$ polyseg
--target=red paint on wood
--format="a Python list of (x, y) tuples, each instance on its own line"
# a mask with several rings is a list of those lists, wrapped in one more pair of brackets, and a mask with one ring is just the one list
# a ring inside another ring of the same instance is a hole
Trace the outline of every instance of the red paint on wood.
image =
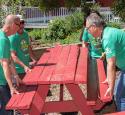
[(80, 88), (76, 83), (76, 85), (74, 84), (66, 84), (66, 86), (70, 93), (73, 99), (73, 101), (77, 107), (78, 109), (82, 114), (83, 115), (94, 115), (93, 111), (91, 109), (87, 104), (87, 102), (85, 98), (83, 93)]
[(59, 57), (59, 59), (54, 72), (52, 77), (51, 78), (51, 83), (62, 83), (64, 79), (63, 80), (63, 76), (67, 62), (69, 55), (70, 50), (70, 46), (66, 46), (64, 47), (63, 47), (62, 51)]
[(75, 82), (78, 83), (87, 83), (87, 76), (88, 62), (88, 49), (86, 48), (82, 48), (81, 46), (80, 50), (80, 54), (78, 60), (77, 68), (75, 78)]
[(30, 109), (30, 113), (28, 114), (33, 115), (40, 115), (42, 111), (45, 101), (45, 99), (46, 99), (49, 88), (49, 85), (39, 85), (34, 97), (33, 101), (32, 102), (31, 108)]
[(63, 77), (63, 81), (66, 83), (73, 83), (75, 78), (77, 63), (77, 62), (79, 51), (79, 47), (75, 45), (71, 45), (71, 46), (69, 54), (67, 61), (67, 63), (65, 67), (64, 66), (64, 70), (65, 68), (64, 73), (62, 77)]
[(26, 84), (30, 84), (28, 85), (32, 84), (30, 85), (37, 84), (38, 81), (42, 72), (43, 71), (50, 56), (50, 50), (48, 50), (48, 51), (44, 53), (42, 57), (40, 59), (36, 66), (32, 69), (32, 71), (27, 73), (23, 80), (23, 82)]
[(109, 96), (105, 96), (105, 94), (108, 88), (108, 84), (101, 83), (106, 79), (106, 75), (103, 64), (103, 61), (99, 59), (97, 59), (97, 64), (98, 74), (99, 78), (98, 76), (99, 82), (99, 98), (104, 102), (111, 101), (111, 97)]
[(54, 73), (55, 68), (60, 57), (60, 53), (62, 52), (62, 46), (58, 46), (54, 48), (55, 49), (51, 51), (51, 56), (47, 63), (47, 64), (44, 69), (42, 73), (38, 82), (40, 83), (38, 84), (49, 84), (50, 81), (53, 73)]

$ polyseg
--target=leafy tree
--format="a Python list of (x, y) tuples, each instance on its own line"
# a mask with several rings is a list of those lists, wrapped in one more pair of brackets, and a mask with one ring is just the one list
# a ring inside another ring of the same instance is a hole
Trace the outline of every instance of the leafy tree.
[(125, 23), (125, 0), (114, 0), (114, 2), (112, 6), (113, 13), (118, 16), (121, 17), (122, 21), (124, 21)]
[(79, 7), (81, 3), (81, 0), (64, 0), (64, 3), (65, 7), (70, 8), (75, 7)]

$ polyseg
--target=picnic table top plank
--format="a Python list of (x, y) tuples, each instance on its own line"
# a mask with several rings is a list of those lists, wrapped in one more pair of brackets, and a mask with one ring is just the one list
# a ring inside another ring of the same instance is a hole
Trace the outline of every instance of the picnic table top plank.
[(54, 70), (59, 59), (59, 56), (63, 48), (61, 47), (63, 46), (58, 46), (53, 49), (55, 50), (51, 50), (51, 56), (47, 63), (47, 65), (44, 69), (41, 75), (39, 80), (38, 81), (39, 84), (48, 84), (50, 80)]
[(62, 83), (63, 79), (63, 75), (65, 70), (65, 67), (67, 63), (70, 51), (70, 47), (71, 47), (69, 44), (68, 46), (64, 46), (62, 50), (60, 56), (59, 54), (59, 59), (54, 71), (52, 76), (51, 79), (51, 83)]
[(26, 84), (28, 84), (31, 85), (29, 84), (33, 85), (34, 83), (34, 85), (38, 83), (38, 80), (41, 74), (45, 67), (47, 62), (50, 57), (50, 50), (52, 49), (48, 49), (48, 51), (44, 53), (40, 59), (37, 64), (32, 70), (32, 71), (27, 73), (23, 80), (23, 82)]
[(78, 83), (87, 83), (87, 76), (88, 62), (88, 49), (86, 48), (81, 47), (80, 49), (80, 53), (78, 61), (76, 73), (75, 78), (75, 82)]
[(63, 77), (63, 82), (66, 83), (74, 83), (75, 75), (76, 73), (77, 61), (79, 53), (79, 47), (75, 45), (72, 45), (70, 49), (70, 51), (66, 66), (65, 65), (64, 70), (65, 68), (64, 73), (62, 77)]

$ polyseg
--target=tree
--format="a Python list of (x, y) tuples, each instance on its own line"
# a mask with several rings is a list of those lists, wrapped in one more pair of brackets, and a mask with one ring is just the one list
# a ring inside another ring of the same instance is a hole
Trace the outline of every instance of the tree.
[(79, 7), (81, 3), (81, 0), (64, 0), (64, 3), (65, 7), (70, 8), (75, 7)]
[(125, 23), (125, 0), (114, 0), (112, 7), (113, 13), (118, 16), (121, 17), (122, 21), (124, 21)]

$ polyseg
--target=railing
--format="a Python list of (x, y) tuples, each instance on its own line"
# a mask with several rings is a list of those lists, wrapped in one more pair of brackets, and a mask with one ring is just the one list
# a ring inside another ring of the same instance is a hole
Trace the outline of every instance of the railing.
[[(62, 7), (57, 9), (57, 8), (51, 11), (46, 12), (42, 12), (39, 8), (35, 7), (31, 7), (33, 8), (25, 8), (25, 13), (24, 17), (25, 15), (26, 24), (26, 28), (43, 28), (47, 27), (49, 21), (57, 17), (64, 17), (71, 14), (75, 11), (78, 10), (76, 11), (81, 11), (80, 8), (78, 8), (70, 10), (66, 8)], [(111, 22), (115, 22), (120, 23), (120, 18), (113, 15), (113, 14), (109, 7), (102, 7), (101, 9), (100, 7), (99, 13), (103, 15), (106, 21)]]
[(120, 23), (121, 21), (120, 17), (114, 15), (109, 7), (101, 7), (99, 11), (102, 16), (104, 16), (104, 19), (109, 22), (113, 22)]
[[(26, 26), (24, 27), (29, 28), (46, 28), (48, 26), (48, 22), (51, 20), (52, 20), (57, 17), (64, 17), (71, 14), (76, 11), (81, 11), (81, 9), (79, 8), (70, 9), (70, 10), (66, 8), (62, 7), (60, 8), (56, 8), (51, 11), (42, 11), (37, 7), (24, 7), (23, 10), (24, 14), (24, 18), (26, 22)], [(106, 21), (111, 22), (115, 22), (119, 23), (121, 22), (119, 17), (114, 16), (112, 12), (109, 7), (101, 7), (99, 11), (104, 17)], [(4, 8), (4, 12), (7, 13), (6, 15), (10, 12), (12, 12), (9, 9), (9, 7), (5, 8), (7, 7), (2, 7)], [(3, 15), (0, 16), (0, 17), (1, 18)], [(16, 9), (15, 11), (17, 11)]]
[(80, 8), (70, 9), (70, 10), (66, 8), (63, 7), (59, 8), (55, 8), (54, 10), (50, 11), (47, 12), (47, 11), (44, 12), (40, 10), (40, 9), (36, 7), (31, 7), (33, 8), (24, 8), (25, 12), (24, 19), (25, 17), (26, 23), (26, 28), (35, 27), (37, 26), (37, 28), (46, 27), (47, 27), (49, 21), (57, 17), (64, 17), (71, 14), (76, 11), (80, 11), (81, 10)]

